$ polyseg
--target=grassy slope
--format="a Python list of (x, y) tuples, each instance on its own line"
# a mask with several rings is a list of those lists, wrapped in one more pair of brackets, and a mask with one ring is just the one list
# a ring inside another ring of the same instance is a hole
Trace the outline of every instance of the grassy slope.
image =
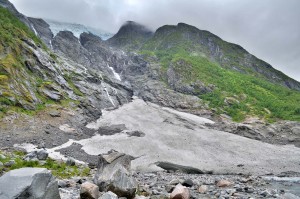
[[(44, 108), (46, 104), (55, 102), (45, 96), (41, 95), (37, 90), (53, 83), (48, 81), (44, 81), (42, 78), (28, 70), (25, 64), (25, 59), (36, 60), (32, 51), (25, 46), (23, 40), (32, 40), (38, 46), (40, 46), (47, 51), (46, 47), (36, 35), (24, 24), (6, 9), (0, 6), (0, 118), (6, 114), (9, 110), (25, 112), (27, 114), (34, 114), (36, 111)], [(28, 110), (24, 108), (24, 104), (32, 107), (32, 110)]]
[[(191, 83), (199, 80), (207, 85), (212, 84), (216, 86), (213, 92), (198, 96), (208, 102), (211, 108), (216, 109), (218, 113), (225, 113), (231, 116), (236, 121), (242, 121), (248, 116), (257, 116), (272, 121), (278, 119), (293, 120), (300, 121), (300, 92), (292, 90), (276, 84), (271, 83), (262, 76), (251, 71), (245, 74), (231, 70), (225, 69), (217, 63), (213, 62), (207, 58), (205, 50), (200, 46), (196, 46), (187, 40), (182, 40), (182, 36), (180, 32), (174, 32), (169, 35), (151, 39), (144, 45), (142, 53), (152, 56), (158, 57), (162, 66), (162, 79), (165, 80), (165, 72), (171, 63), (175, 68), (176, 72), (182, 76), (186, 83)], [(224, 102), (227, 97), (229, 104)], [(166, 47), (166, 44), (170, 45)]]

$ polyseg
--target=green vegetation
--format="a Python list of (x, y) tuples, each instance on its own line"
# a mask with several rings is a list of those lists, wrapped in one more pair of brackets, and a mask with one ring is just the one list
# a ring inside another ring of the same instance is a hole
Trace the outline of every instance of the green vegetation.
[[(32, 51), (24, 42), (31, 40), (38, 46), (42, 46), (44, 50), (46, 50), (51, 58), (56, 62), (58, 62), (57, 56), (51, 52), (47, 50), (45, 45), (41, 41), (30, 29), (11, 13), (6, 9), (0, 6), (0, 87), (0, 118), (1, 118), (10, 112), (19, 112), (31, 115), (35, 114), (41, 110), (45, 109), (47, 104), (60, 103), (60, 105), (66, 105), (69, 100), (64, 96), (64, 101), (56, 102), (50, 99), (41, 92), (40, 91), (44, 86), (51, 90), (60, 88), (53, 82), (44, 80), (39, 72), (35, 72), (31, 69), (36, 66), (36, 59)], [(82, 94), (69, 77), (68, 82), (72, 90), (74, 90), (75, 94), (82, 96)], [(46, 75), (49, 72), (45, 71)]]
[[(245, 74), (222, 68), (216, 63), (214, 63), (202, 56), (196, 56), (190, 53), (184, 48), (178, 48), (178, 47), (171, 50), (164, 50), (154, 51), (154, 53), (160, 61), (162, 68), (162, 79), (165, 79), (165, 72), (170, 65), (174, 68), (175, 72), (180, 75), (182, 80), (186, 83), (191, 83), (199, 80), (207, 85), (213, 84), (216, 88), (211, 92), (199, 96), (200, 98), (205, 100), (209, 103), (210, 107), (216, 109), (218, 113), (224, 113), (229, 115), (236, 121), (242, 121), (248, 116), (257, 116), (272, 121), (278, 119), (293, 120), (300, 121), (300, 92), (292, 90), (279, 85), (273, 84), (262, 78), (259, 78), (253, 75)], [(143, 51), (142, 53), (148, 56), (153, 55), (153, 51)]]
[(15, 162), (12, 166), (6, 167), (0, 167), (0, 175), (2, 171), (7, 171), (27, 167), (33, 167), (46, 168), (51, 171), (53, 175), (59, 178), (70, 178), (74, 176), (88, 176), (90, 172), (89, 168), (85, 166), (69, 166), (65, 164), (67, 163), (62, 162), (58, 162), (49, 158), (45, 161), (44, 162), (34, 161), (27, 161), (23, 160), (23, 158), (25, 154), (22, 152), (16, 151), (13, 153), (6, 153), (0, 152), (0, 154), (2, 154), (7, 158), (3, 159), (2, 160), (0, 156), (0, 160), (4, 165), (7, 161), (8, 162), (13, 160)]
[(12, 14), (6, 9), (2, 7), (0, 7), (0, 35), (1, 41), (0, 46), (0, 53), (2, 48), (2, 51), (4, 47), (11, 47), (12, 52), (15, 54), (20, 54), (20, 46), (22, 42), (20, 41), (23, 39), (29, 38), (33, 40), (36, 44), (43, 45), (39, 38), (23, 23), (19, 20)]
[(64, 76), (64, 77), (75, 94), (79, 96), (84, 96), (84, 94), (77, 88), (73, 82), (74, 78), (76, 78), (77, 74), (73, 72), (73, 73), (65, 75)]

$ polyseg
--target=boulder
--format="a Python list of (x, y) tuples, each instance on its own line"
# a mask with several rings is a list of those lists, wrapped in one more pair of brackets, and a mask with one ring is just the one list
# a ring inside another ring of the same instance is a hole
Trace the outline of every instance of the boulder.
[(13, 170), (5, 174), (0, 178), (0, 198), (3, 199), (28, 198), (41, 199), (60, 199), (60, 197), (57, 182), (50, 172), (46, 169), (42, 168), (23, 168), (19, 169)]
[(170, 196), (170, 199), (188, 199), (190, 198), (190, 194), (188, 188), (184, 186), (183, 186), (180, 184), (178, 184), (173, 191)]
[(221, 179), (223, 180), (218, 181), (217, 186), (220, 187), (227, 187), (231, 185), (233, 183), (229, 182), (231, 181), (225, 180)]
[(111, 151), (107, 154), (99, 155), (99, 159), (97, 168), (97, 172), (95, 176), (94, 181), (99, 187), (100, 191), (111, 191), (118, 195), (119, 197), (134, 198), (135, 193), (137, 188), (137, 182), (132, 178), (130, 170), (132, 157), (115, 151)]
[(118, 199), (118, 196), (114, 193), (110, 191), (109, 191), (105, 193), (98, 199)]
[(99, 188), (98, 186), (94, 184), (89, 182), (86, 182), (82, 184), (80, 190), (80, 198), (83, 199), (98, 199), (99, 195)]

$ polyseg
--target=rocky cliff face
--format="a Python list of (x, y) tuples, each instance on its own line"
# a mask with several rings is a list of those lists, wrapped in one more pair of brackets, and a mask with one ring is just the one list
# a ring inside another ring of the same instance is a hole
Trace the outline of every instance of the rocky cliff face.
[[(253, 107), (260, 96), (266, 96), (265, 89), (273, 88), (272, 93), (281, 92), (288, 93), (289, 91), (275, 86), (276, 83), (295, 90), (300, 90), (300, 83), (286, 76), (269, 65), (250, 54), (240, 46), (226, 42), (209, 32), (200, 30), (195, 27), (182, 23), (175, 26), (163, 26), (154, 33), (142, 25), (134, 22), (128, 22), (122, 26), (116, 35), (106, 41), (90, 33), (83, 33), (77, 37), (70, 31), (60, 31), (54, 36), (48, 24), (43, 19), (25, 18), (30, 22), (30, 26), (38, 37), (53, 51), (39, 49), (49, 56), (49, 62), (58, 70), (45, 80), (53, 78), (60, 79), (57, 84), (61, 91), (55, 90), (55, 98), (72, 99), (86, 101), (99, 109), (121, 105), (127, 102), (133, 94), (145, 100), (167, 106), (176, 108), (185, 109), (190, 112), (206, 113), (210, 112), (208, 105), (213, 103), (216, 108), (212, 111), (224, 113), (237, 118), (243, 118), (248, 114), (258, 114), (264, 116), (276, 111), (274, 104), (261, 105), (257, 108)], [(259, 94), (253, 96), (246, 87), (255, 87), (260, 87)], [(293, 101), (293, 106), (289, 107), (289, 114), (295, 115), (298, 109)], [(37, 73), (32, 66), (36, 61), (26, 61), (28, 68)], [(235, 103), (240, 104), (234, 107), (239, 111), (232, 113), (231, 109)], [(50, 74), (43, 75), (43, 66), (38, 75), (44, 77)], [(242, 88), (230, 88), (236, 85), (246, 85)], [(39, 48), (37, 45), (29, 42), (32, 48)], [(32, 96), (35, 100), (37, 105), (39, 97)], [(63, 81), (67, 82), (66, 86), (61, 87)], [(211, 100), (211, 95), (218, 96)], [(250, 79), (255, 75), (258, 79)], [(236, 80), (242, 82), (235, 84)], [(221, 70), (220, 66), (226, 70)], [(243, 117), (238, 116), (241, 113)]]
[(35, 30), (35, 32), (40, 38), (47, 46), (48, 48), (52, 49), (52, 44), (51, 40), (52, 40), (54, 36), (50, 29), (49, 28), (49, 24), (48, 24), (42, 19), (40, 19), (28, 17), (28, 19), (32, 24), (32, 26)]

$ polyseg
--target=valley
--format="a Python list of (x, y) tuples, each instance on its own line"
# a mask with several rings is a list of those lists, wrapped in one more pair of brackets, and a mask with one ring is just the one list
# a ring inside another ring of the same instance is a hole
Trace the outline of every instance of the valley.
[[(21, 198), (25, 195), (45, 194), (36, 198), (70, 199), (87, 198), (176, 198), (173, 193), (179, 190), (181, 198), (300, 198), (300, 83), (274, 68), (269, 64), (251, 54), (239, 45), (226, 42), (214, 34), (184, 23), (162, 26), (154, 32), (146, 27), (133, 21), (126, 22), (115, 35), (81, 25), (27, 17), (18, 12), (8, 0), (0, 0), (0, 173), (0, 199)], [(5, 185), (14, 182), (9, 176), (21, 177), (22, 169), (29, 169), (25, 180), (20, 182), (20, 194)], [(35, 182), (39, 175), (49, 176), (48, 182)], [(43, 188), (32, 187), (47, 183), (44, 192), (34, 193)]]

